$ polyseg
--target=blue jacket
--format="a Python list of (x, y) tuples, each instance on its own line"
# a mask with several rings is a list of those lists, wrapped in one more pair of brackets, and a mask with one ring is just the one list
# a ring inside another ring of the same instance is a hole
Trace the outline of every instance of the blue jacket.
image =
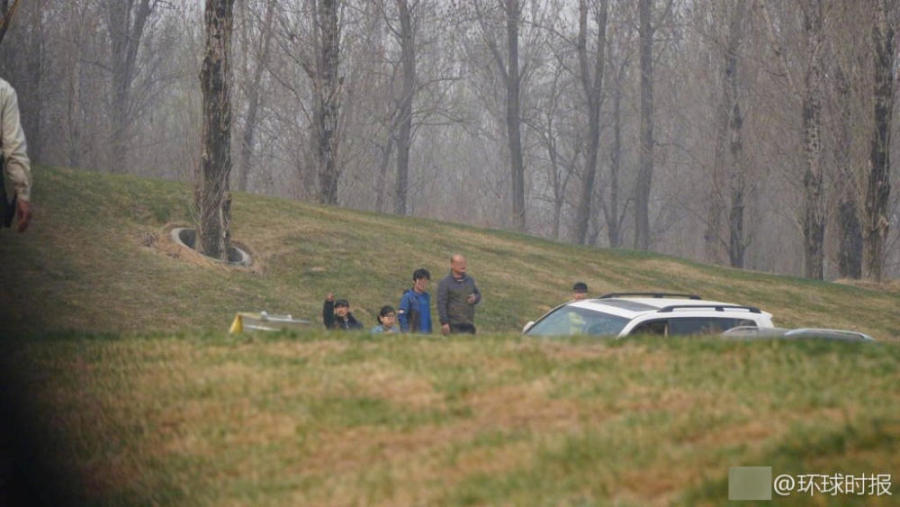
[(413, 289), (409, 289), (404, 292), (397, 310), (398, 319), (401, 331), (406, 332), (432, 333), (432, 325), (430, 305), (430, 296), (428, 292), (424, 292), (420, 294), (416, 293)]

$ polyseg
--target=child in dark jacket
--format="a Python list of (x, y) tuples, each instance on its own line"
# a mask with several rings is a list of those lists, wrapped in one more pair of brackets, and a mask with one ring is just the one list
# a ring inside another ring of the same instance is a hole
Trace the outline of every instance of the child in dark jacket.
[(362, 329), (363, 325), (355, 319), (350, 311), (350, 307), (349, 302), (345, 299), (336, 300), (330, 292), (327, 296), (323, 306), (323, 323), (327, 329), (351, 330)]

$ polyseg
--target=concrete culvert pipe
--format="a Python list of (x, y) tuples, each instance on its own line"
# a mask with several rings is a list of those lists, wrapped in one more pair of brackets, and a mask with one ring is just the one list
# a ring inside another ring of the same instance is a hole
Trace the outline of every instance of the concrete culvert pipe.
[[(171, 237), (174, 242), (181, 245), (194, 250), (196, 242), (196, 230), (188, 228), (173, 228), (171, 232)], [(228, 249), (227, 256), (227, 263), (231, 265), (248, 266), (252, 265), (252, 257), (248, 252), (237, 246), (233, 245)]]

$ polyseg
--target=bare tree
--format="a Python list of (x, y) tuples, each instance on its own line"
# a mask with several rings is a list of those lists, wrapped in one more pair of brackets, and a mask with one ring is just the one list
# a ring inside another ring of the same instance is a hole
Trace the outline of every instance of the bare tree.
[(318, 197), (320, 202), (326, 204), (337, 204), (337, 194), (340, 171), (338, 164), (338, 154), (340, 139), (338, 130), (342, 81), (338, 74), (340, 55), (340, 27), (338, 19), (340, 0), (315, 0), (314, 44), (316, 52), (314, 66), (307, 65), (306, 70), (313, 83), (314, 104), (313, 109), (313, 129), (319, 189)]
[(649, 203), (653, 172), (653, 150), (654, 146), (653, 133), (653, 41), (652, 13), (653, 0), (639, 0), (640, 76), (641, 103), (640, 108), (640, 143), (638, 177), (636, 185), (635, 218), (635, 232), (634, 247), (641, 250), (648, 250), (650, 245)]
[[(246, 93), (247, 109), (240, 149), (238, 189), (242, 191), (247, 191), (253, 149), (259, 120), (259, 113), (263, 96), (261, 88), (263, 75), (268, 63), (273, 33), (272, 25), (274, 16), (275, 0), (267, 0), (265, 12), (260, 30), (260, 36), (258, 45), (252, 55), (245, 55), (245, 63), (249, 60), (253, 61), (253, 66), (252, 76), (246, 86)], [(249, 21), (249, 14), (246, 10), (246, 2), (242, 2), (245, 32)], [(243, 39), (244, 45), (248, 44), (249, 36), (245, 34)], [(249, 75), (249, 71), (244, 72)]]
[(121, 172), (127, 162), (127, 155), (130, 144), (125, 140), (129, 137), (128, 130), (133, 120), (132, 99), (132, 86), (138, 71), (137, 59), (147, 22), (160, 0), (106, 0), (107, 24), (110, 49), (112, 89), (110, 114), (111, 118), (111, 134), (109, 166), (113, 172)]
[(860, 278), (862, 265), (862, 230), (859, 218), (859, 188), (852, 160), (853, 135), (851, 131), (853, 117), (850, 81), (840, 62), (836, 62), (833, 66), (836, 117), (835, 126), (834, 158), (837, 170), (837, 190), (838, 264), (838, 272), (841, 277)]
[(412, 138), (412, 128), (413, 102), (416, 90), (416, 61), (415, 28), (413, 24), (413, 13), (420, 2), (416, 1), (411, 3), (407, 0), (395, 0), (399, 15), (399, 30), (391, 29), (399, 40), (401, 49), (401, 92), (399, 104), (399, 113), (396, 120), (399, 124), (396, 141), (397, 149), (397, 168), (395, 213), (402, 215), (407, 214), (407, 194), (409, 183), (409, 157)]
[(822, 141), (823, 64), (825, 45), (824, 24), (825, 20), (824, 0), (806, 0), (800, 3), (802, 19), (802, 29), (801, 56), (807, 63), (804, 69), (802, 89), (794, 80), (786, 51), (777, 41), (775, 24), (769, 11), (768, 0), (761, 0), (762, 12), (766, 19), (771, 45), (782, 67), (781, 72), (787, 79), (790, 92), (801, 99), (801, 117), (802, 147), (804, 166), (802, 179), (803, 205), (800, 215), (800, 224), (803, 240), (804, 277), (820, 279), (824, 278), (824, 240), (825, 228), (824, 171)]
[(626, 70), (629, 62), (627, 56), (623, 56), (614, 77), (613, 98), (613, 139), (609, 154), (610, 162), (609, 181), (607, 185), (609, 192), (609, 198), (604, 200), (602, 207), (606, 224), (607, 238), (611, 248), (621, 247), (623, 239), (622, 234), (623, 225), (630, 200), (626, 200), (620, 208), (620, 181), (623, 153), (623, 144), (622, 140), (623, 124), (622, 110), (623, 90)]
[(865, 204), (866, 217), (864, 232), (864, 263), (866, 276), (877, 281), (882, 281), (885, 255), (884, 250), (889, 231), (888, 207), (890, 192), (890, 147), (894, 100), (894, 88), (893, 73), (895, 54), (893, 25), (889, 22), (890, 9), (895, 8), (890, 0), (875, 0), (875, 18), (872, 27), (872, 37), (874, 48), (874, 128), (871, 144), (870, 166)]
[(225, 260), (230, 246), (230, 212), (231, 196), (229, 190), (229, 179), (231, 168), (231, 141), (230, 64), (231, 36), (233, 21), (233, 0), (206, 0), (205, 16), (206, 26), (206, 48), (200, 77), (203, 96), (203, 129), (204, 149), (199, 170), (196, 203), (200, 215), (196, 241), (197, 250), (208, 256)]
[(745, 11), (745, 0), (738, 0), (730, 22), (724, 70), (724, 102), (727, 128), (729, 135), (730, 166), (729, 177), (730, 198), (729, 219), (729, 237), (728, 248), (730, 264), (734, 267), (743, 267), (745, 250), (747, 245), (744, 229), (744, 214), (746, 183), (745, 178), (745, 163), (743, 151), (743, 117), (739, 99), (738, 87), (738, 52), (741, 42)]
[(823, 28), (824, 7), (823, 0), (811, 0), (803, 4), (804, 35), (809, 63), (805, 75), (802, 115), (806, 164), (803, 178), (804, 188), (804, 214), (803, 221), (805, 277), (823, 280), (824, 274), (824, 243), (825, 221), (823, 181), (824, 181), (824, 168), (822, 160), (822, 121), (821, 117), (823, 86), (824, 33)]
[(608, 0), (601, 0), (599, 7), (595, 12), (595, 21), (597, 25), (597, 32), (593, 65), (589, 61), (587, 43), (588, 21), (588, 6), (586, 0), (579, 0), (579, 26), (577, 48), (580, 80), (587, 104), (588, 128), (588, 144), (580, 198), (576, 213), (575, 230), (575, 242), (585, 245), (587, 238), (588, 223), (592, 209), (592, 201), (600, 141), (600, 112), (603, 99), (603, 86), (606, 51), (606, 35), (609, 6)]
[[(724, 18), (728, 20), (723, 49), (720, 81), (721, 89), (715, 124), (716, 136), (710, 182), (705, 240), (705, 254), (707, 262), (722, 262), (723, 247), (728, 250), (731, 266), (742, 267), (745, 245), (743, 225), (744, 181), (742, 153), (743, 149), (742, 130), (743, 121), (738, 93), (739, 87), (738, 71), (739, 49), (741, 42), (746, 0), (738, 0), (729, 15)], [(727, 240), (723, 238), (721, 222), (726, 205), (725, 189), (730, 188), (729, 234)]]
[(551, 236), (555, 239), (560, 239), (561, 220), (563, 207), (566, 202), (568, 185), (576, 170), (577, 161), (580, 157), (584, 144), (580, 126), (573, 119), (581, 113), (576, 111), (581, 107), (571, 100), (573, 94), (570, 88), (578, 86), (567, 79), (565, 50), (555, 51), (552, 72), (536, 105), (539, 113), (533, 117), (525, 120), (530, 129), (537, 135), (546, 152), (545, 174), (549, 189), (549, 196), (543, 197), (540, 192), (537, 197), (545, 199), (552, 205), (551, 228)]
[(524, 73), (519, 64), (519, 25), (521, 21), (522, 12), (519, 0), (497, 0), (505, 21), (506, 31), (505, 60), (488, 24), (487, 14), (479, 1), (474, 3), (483, 34), (501, 78), (506, 93), (505, 118), (507, 139), (510, 161), (512, 199), (512, 223), (515, 230), (524, 231), (526, 226), (525, 207), (525, 191), (524, 166), (521, 137), (521, 110), (520, 93)]

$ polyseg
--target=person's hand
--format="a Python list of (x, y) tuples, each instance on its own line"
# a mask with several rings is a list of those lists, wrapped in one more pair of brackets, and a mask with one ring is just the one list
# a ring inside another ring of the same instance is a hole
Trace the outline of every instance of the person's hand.
[(326, 301), (330, 302), (334, 302), (334, 298), (335, 300), (333, 293), (331, 293), (329, 292), (326, 297)]
[(467, 297), (466, 301), (471, 305), (474, 305), (477, 299), (475, 294), (471, 294)]
[(17, 201), (17, 212), (18, 224), (17, 231), (20, 233), (24, 232), (28, 227), (32, 217), (32, 207), (30, 201), (19, 199)]
[(441, 334), (444, 335), (449, 335), (450, 331), (450, 327), (449, 324), (443, 324), (441, 327)]

